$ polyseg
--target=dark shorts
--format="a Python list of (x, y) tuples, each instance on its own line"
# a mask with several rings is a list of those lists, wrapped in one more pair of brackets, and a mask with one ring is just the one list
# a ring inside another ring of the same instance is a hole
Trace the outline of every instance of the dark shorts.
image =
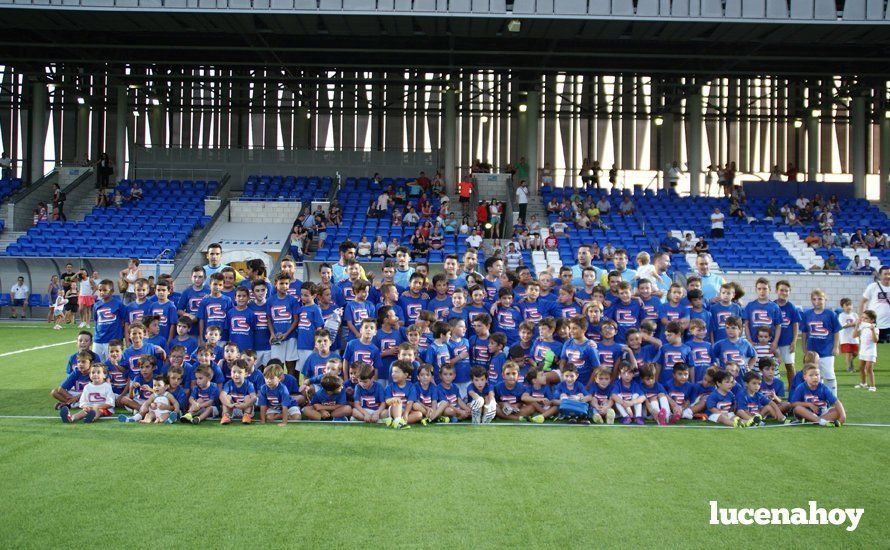
[(78, 304), (76, 299), (69, 299), (69, 301), (65, 304), (64, 309), (64, 311), (77, 312), (78, 308)]
[(23, 307), (24, 305), (25, 300), (23, 299), (13, 299), (12, 302), (12, 306), (15, 307)]
[(465, 197), (461, 196), (459, 199), (459, 202), (462, 203), (468, 203), (469, 201), (469, 197)]
[(890, 327), (882, 329), (879, 330), (879, 342), (882, 343), (890, 343)]

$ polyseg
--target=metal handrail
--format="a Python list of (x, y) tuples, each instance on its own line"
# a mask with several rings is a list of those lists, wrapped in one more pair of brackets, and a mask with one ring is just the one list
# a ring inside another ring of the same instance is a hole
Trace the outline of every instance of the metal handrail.
[[(218, 190), (218, 196), (221, 201), (220, 205), (207, 224), (204, 225), (191, 247), (183, 253), (183, 259), (189, 259), (199, 249), (201, 244), (209, 233), (210, 229), (226, 210), (231, 202), (228, 196), (229, 192), (230, 176), (226, 172), (221, 180), (221, 184)], [(186, 267), (185, 261), (175, 266), (172, 275), (174, 282)]]

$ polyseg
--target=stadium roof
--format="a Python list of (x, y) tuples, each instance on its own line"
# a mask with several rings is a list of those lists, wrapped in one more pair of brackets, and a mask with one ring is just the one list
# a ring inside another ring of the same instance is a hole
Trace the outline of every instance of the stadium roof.
[(0, 58), (5, 64), (42, 66), (48, 63), (95, 65), (153, 64), (219, 67), (382, 70), (415, 69), (446, 72), (462, 69), (525, 70), (531, 72), (632, 72), (656, 74), (697, 75), (771, 74), (792, 76), (847, 75), (881, 78), (890, 77), (890, 25), (844, 22), (765, 22), (580, 18), (523, 18), (520, 32), (507, 31), (509, 19), (502, 16), (474, 17), (377, 14), (328, 14), (159, 11), (56, 9), (47, 6), (42, 9), (5, 7), (0, 18)]

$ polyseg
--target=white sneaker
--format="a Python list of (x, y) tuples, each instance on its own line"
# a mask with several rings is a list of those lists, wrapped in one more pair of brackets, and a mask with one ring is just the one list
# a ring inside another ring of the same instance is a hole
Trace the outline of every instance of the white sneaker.
[(868, 391), (872, 392), (876, 392), (877, 391), (876, 387), (870, 387), (869, 386)]
[(85, 326), (86, 325), (82, 322), (78, 324), (79, 329), (80, 328), (84, 328)]
[(56, 324), (54, 327), (54, 330), (60, 330), (62, 329), (61, 325)]
[(616, 413), (615, 415), (615, 410), (611, 408), (607, 410), (606, 415), (606, 423), (610, 425), (614, 424)]
[(867, 384), (863, 383), (862, 383), (854, 385), (854, 388), (861, 388), (863, 389), (868, 388)]

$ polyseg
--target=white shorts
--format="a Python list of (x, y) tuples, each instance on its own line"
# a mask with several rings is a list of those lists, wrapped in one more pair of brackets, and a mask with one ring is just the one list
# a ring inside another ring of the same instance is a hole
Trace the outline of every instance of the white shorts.
[(795, 350), (792, 346), (788, 345), (789, 346), (779, 346), (777, 349), (782, 362), (782, 363), (786, 365), (795, 363)]
[(93, 342), (92, 346), (92, 350), (99, 358), (101, 362), (105, 363), (108, 359), (108, 344), (102, 344)]
[(304, 350), (296, 349), (296, 357), (297, 355), (296, 362), (297, 360), (296, 367), (296, 371), (302, 371), (302, 368), (306, 361), (313, 352), (313, 350)]
[(834, 360), (835, 360), (834, 356), (828, 356), (826, 357), (820, 357), (819, 364), (820, 373), (823, 380), (833, 380), (836, 378), (835, 373)]
[(708, 420), (711, 422), (716, 423), (720, 423), (719, 418), (725, 414), (728, 414), (733, 417), (733, 413), (725, 412), (721, 412), (723, 413), (713, 413), (708, 416)]
[[(299, 406), (292, 406), (288, 408), (288, 417), (294, 415), (301, 416), (301, 412)], [(267, 409), (267, 414), (276, 414), (280, 415), (282, 413), (282, 409), (279, 407), (271, 408)]]
[(877, 357), (877, 353), (866, 353), (860, 352), (858, 356), (858, 359), (862, 361), (872, 362), (876, 362)]
[(467, 394), (467, 390), (471, 383), (472, 382), (466, 382), (464, 383), (457, 383), (453, 384), (458, 388), (459, 395), (463, 398), (465, 398)]
[(266, 350), (262, 351), (256, 351), (257, 357), (256, 364), (258, 367), (267, 365), (269, 361), (272, 357), (271, 354), (271, 350)]
[(271, 357), (284, 362), (287, 361), (297, 361), (297, 356), (296, 339), (290, 338), (278, 344), (271, 345)]

